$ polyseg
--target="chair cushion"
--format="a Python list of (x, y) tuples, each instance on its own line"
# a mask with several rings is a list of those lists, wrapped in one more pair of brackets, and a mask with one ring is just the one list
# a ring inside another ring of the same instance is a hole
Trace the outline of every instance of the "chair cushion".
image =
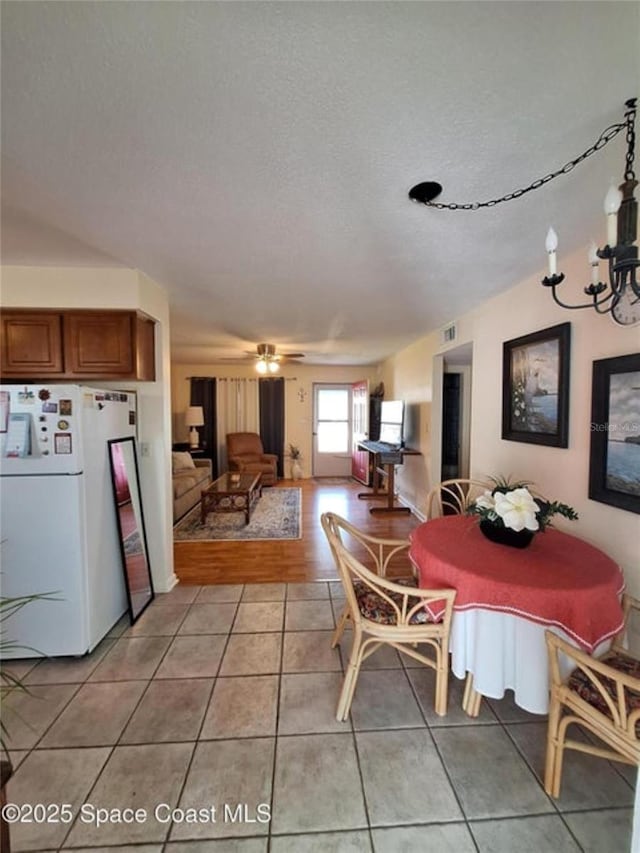
[[(397, 624), (397, 614), (387, 600), (378, 594), (362, 581), (355, 579), (353, 585), (360, 612), (365, 619), (381, 624), (393, 625)], [(410, 624), (421, 624), (430, 621), (425, 610), (419, 610), (410, 619)], [(415, 578), (391, 578), (392, 582), (403, 586), (417, 588), (417, 582)], [(385, 590), (386, 594), (400, 607), (402, 607), (402, 594)], [(411, 597), (408, 604), (408, 610), (419, 603), (419, 599)]]
[[(602, 713), (610, 717), (610, 712), (601, 694), (584, 671), (578, 668), (572, 672), (568, 680), (568, 686), (577, 693), (580, 697)], [(601, 658), (601, 662), (627, 675), (640, 679), (640, 661), (617, 650), (607, 654)], [(636, 709), (640, 709), (640, 692), (626, 687), (625, 696), (627, 711), (630, 712)], [(617, 701), (614, 681), (603, 676), (599, 678), (607, 692), (615, 702)], [(640, 721), (636, 726), (636, 735), (640, 736)]]
[(195, 468), (195, 463), (189, 452), (172, 452), (172, 469), (173, 473), (182, 470)]

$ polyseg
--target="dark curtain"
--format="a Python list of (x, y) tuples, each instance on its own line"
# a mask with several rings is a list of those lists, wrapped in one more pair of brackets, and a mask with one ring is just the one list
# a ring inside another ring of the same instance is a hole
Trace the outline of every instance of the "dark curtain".
[(216, 379), (211, 377), (192, 377), (190, 391), (190, 405), (202, 406), (203, 410), (205, 423), (203, 427), (198, 428), (201, 446), (204, 451), (204, 457), (212, 460), (212, 474), (214, 479), (218, 478), (217, 451), (217, 424), (216, 401)]
[(278, 378), (259, 378), (259, 387), (260, 435), (265, 452), (277, 454), (278, 458), (277, 474), (280, 479), (284, 476), (284, 464), (283, 457), (285, 420), (284, 397), (285, 379), (280, 377)]

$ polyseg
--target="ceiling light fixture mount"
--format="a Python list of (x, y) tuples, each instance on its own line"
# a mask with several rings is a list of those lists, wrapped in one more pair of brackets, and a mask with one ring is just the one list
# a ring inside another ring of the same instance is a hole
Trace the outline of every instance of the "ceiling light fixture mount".
[(410, 199), (418, 203), (429, 204), (441, 194), (443, 188), (441, 184), (437, 182), (422, 182), (422, 183), (415, 185), (409, 192)]
[[(549, 275), (542, 280), (543, 286), (551, 288), (553, 298), (558, 305), (569, 310), (591, 308), (602, 314), (610, 313), (615, 321), (622, 325), (631, 325), (640, 322), (640, 285), (637, 279), (638, 259), (637, 236), (637, 202), (635, 198), (635, 189), (638, 183), (634, 174), (636, 98), (625, 101), (626, 111), (622, 122), (608, 126), (590, 148), (555, 171), (533, 181), (530, 185), (515, 190), (499, 198), (481, 202), (461, 203), (435, 202), (443, 188), (438, 182), (424, 182), (416, 185), (407, 193), (412, 201), (441, 210), (476, 210), (490, 207), (519, 198), (529, 192), (540, 188), (558, 176), (569, 173), (580, 163), (605, 146), (622, 131), (626, 131), (627, 149), (623, 182), (618, 189), (612, 185), (605, 198), (605, 213), (607, 217), (607, 244), (602, 250), (592, 244), (589, 249), (589, 261), (592, 271), (592, 282), (583, 290), (592, 300), (575, 306), (559, 300), (556, 289), (564, 279), (564, 274), (557, 272), (557, 236), (551, 227), (547, 235), (546, 244), (549, 261)], [(598, 280), (599, 259), (608, 260), (609, 285)]]

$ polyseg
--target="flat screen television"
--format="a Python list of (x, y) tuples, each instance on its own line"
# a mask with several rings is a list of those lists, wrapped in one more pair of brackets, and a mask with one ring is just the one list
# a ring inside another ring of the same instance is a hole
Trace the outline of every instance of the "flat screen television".
[(403, 445), (404, 408), (405, 410), (404, 401), (396, 400), (385, 401), (383, 400), (381, 404), (380, 421), (380, 434), (379, 441), (399, 447)]

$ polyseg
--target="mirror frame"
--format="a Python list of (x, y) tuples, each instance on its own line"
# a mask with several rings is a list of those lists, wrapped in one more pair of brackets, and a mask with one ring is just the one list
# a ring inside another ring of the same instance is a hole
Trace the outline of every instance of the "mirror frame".
[[(123, 573), (127, 595), (129, 615), (131, 625), (137, 620), (155, 597), (148, 554), (148, 549), (142, 504), (135, 438), (131, 436), (108, 440), (108, 451)], [(142, 549), (127, 553), (127, 541), (137, 534)], [(125, 452), (130, 445), (130, 453)], [(137, 559), (142, 556), (142, 563)], [(135, 575), (139, 575), (137, 583)], [(140, 580), (144, 584), (140, 588)]]

